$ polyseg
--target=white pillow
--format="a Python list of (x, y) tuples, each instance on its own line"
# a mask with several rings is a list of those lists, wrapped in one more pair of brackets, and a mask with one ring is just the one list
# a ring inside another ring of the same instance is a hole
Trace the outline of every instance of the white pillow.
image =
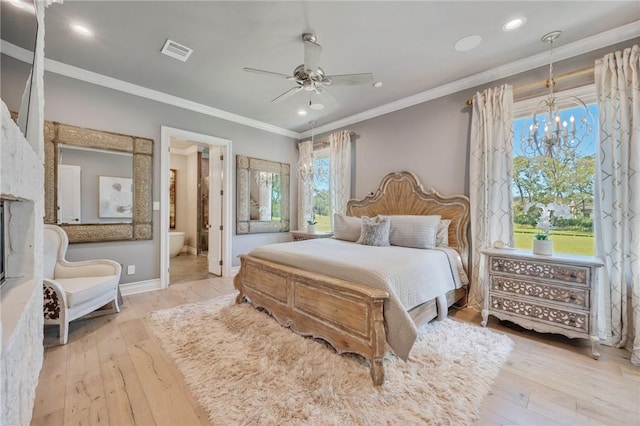
[(390, 236), (389, 240), (391, 245), (424, 249), (436, 247), (436, 238), (438, 225), (442, 216), (438, 215), (394, 215), (388, 216), (391, 220)]
[(448, 247), (449, 241), (449, 226), (452, 220), (445, 219), (441, 219), (438, 226), (436, 237), (436, 247)]
[(334, 216), (334, 238), (347, 241), (356, 242), (360, 237), (362, 220), (359, 218), (336, 213)]

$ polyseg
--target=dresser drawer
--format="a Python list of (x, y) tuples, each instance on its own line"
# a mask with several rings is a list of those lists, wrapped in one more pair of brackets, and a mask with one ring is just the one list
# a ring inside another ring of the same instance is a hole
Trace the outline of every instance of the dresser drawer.
[(513, 276), (497, 275), (491, 275), (490, 279), (491, 283), (491, 290), (511, 293), (516, 295), (533, 297), (555, 302), (559, 302), (574, 305), (576, 308), (589, 309), (589, 290), (586, 288), (566, 286), (561, 287), (547, 284), (530, 281)]
[(497, 313), (502, 312), (509, 313), (524, 318), (532, 318), (551, 325), (560, 326), (582, 332), (589, 333), (589, 312), (575, 312), (537, 304), (526, 301), (502, 297), (493, 293), (490, 297), (490, 309)]
[(492, 273), (496, 273), (511, 274), (526, 277), (533, 277), (548, 280), (552, 280), (561, 283), (569, 283), (588, 286), (590, 283), (590, 268), (586, 266), (566, 265), (531, 260), (493, 256), (490, 259), (490, 269)]

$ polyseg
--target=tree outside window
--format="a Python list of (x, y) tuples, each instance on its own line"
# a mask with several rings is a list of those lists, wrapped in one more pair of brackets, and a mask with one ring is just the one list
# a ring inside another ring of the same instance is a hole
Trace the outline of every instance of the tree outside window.
[(312, 189), (313, 195), (313, 212), (316, 223), (316, 230), (320, 232), (331, 232), (330, 203), (330, 164), (329, 151), (326, 149), (314, 152), (314, 157), (313, 168), (314, 172), (313, 177), (313, 185)]
[[(544, 206), (551, 212), (551, 238), (554, 242), (554, 252), (590, 255), (594, 255), (593, 213), (593, 196), (596, 156), (595, 152), (597, 129), (593, 129), (592, 135), (575, 150), (563, 152), (553, 157), (537, 155), (533, 156), (524, 154), (521, 145), (521, 138), (528, 127), (529, 117), (514, 119), (513, 128), (514, 139), (513, 162), (514, 236), (515, 246), (520, 249), (531, 250), (534, 235), (540, 232), (536, 227)], [(562, 215), (553, 216), (553, 208), (555, 206), (568, 207), (569, 215), (563, 210)], [(597, 104), (589, 105), (589, 109), (597, 124)], [(574, 108), (561, 111), (561, 115), (578, 115)]]

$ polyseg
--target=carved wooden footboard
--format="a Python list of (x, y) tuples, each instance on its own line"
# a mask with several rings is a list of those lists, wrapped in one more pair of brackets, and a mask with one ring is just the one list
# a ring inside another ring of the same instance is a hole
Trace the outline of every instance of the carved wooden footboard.
[(235, 303), (240, 303), (248, 298), (253, 305), (266, 309), (277, 321), (302, 335), (322, 338), (331, 344), (338, 353), (349, 352), (359, 354), (369, 360), (371, 377), (375, 385), (381, 385), (384, 380), (384, 373), (382, 359), (386, 351), (386, 339), (383, 312), (383, 303), (390, 295), (385, 291), (275, 263), (251, 256), (241, 255), (241, 269), (234, 279), (234, 286), (239, 292)]
[[(248, 298), (255, 306), (265, 308), (276, 320), (300, 334), (319, 337), (329, 342), (339, 353), (350, 352), (362, 355), (370, 361), (370, 372), (375, 385), (382, 385), (384, 378), (382, 358), (386, 351), (386, 341), (383, 305), (389, 294), (385, 291), (284, 265), (244, 254), (241, 258), (241, 268), (234, 280), (234, 286), (240, 293), (235, 302), (240, 303)], [(469, 200), (464, 195), (444, 196), (433, 190), (425, 191), (414, 174), (406, 171), (391, 173), (384, 177), (377, 191), (361, 200), (349, 200), (346, 213), (351, 216), (402, 215), (440, 215), (442, 220), (449, 220), (448, 235), (448, 245), (459, 253), (463, 267), (467, 272), (469, 247), (467, 236), (469, 221)], [(411, 310), (409, 314), (418, 327), (438, 316), (442, 318), (448, 313), (446, 308), (466, 295), (466, 287), (449, 291), (444, 298), (433, 299)]]

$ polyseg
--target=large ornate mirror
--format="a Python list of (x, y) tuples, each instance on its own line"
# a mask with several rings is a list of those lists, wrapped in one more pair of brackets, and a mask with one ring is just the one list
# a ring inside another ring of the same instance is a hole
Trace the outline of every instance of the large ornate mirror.
[(45, 126), (45, 223), (56, 224), (66, 230), (70, 243), (152, 239), (152, 192), (153, 140), (108, 132), (82, 128), (46, 121)]
[(289, 232), (289, 216), (290, 168), (288, 164), (237, 155), (237, 211), (236, 234), (276, 232)]

